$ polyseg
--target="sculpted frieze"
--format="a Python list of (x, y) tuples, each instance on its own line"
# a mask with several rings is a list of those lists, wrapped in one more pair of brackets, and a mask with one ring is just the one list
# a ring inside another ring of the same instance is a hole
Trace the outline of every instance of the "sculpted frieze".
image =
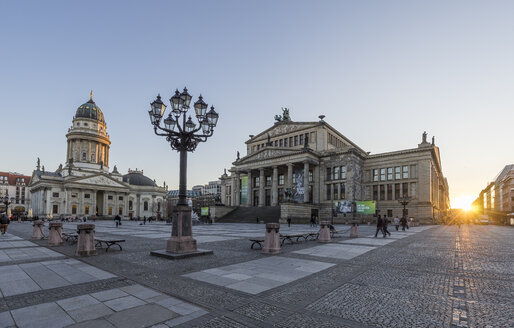
[(91, 177), (75, 181), (76, 183), (80, 183), (98, 185), (103, 186), (122, 187), (126, 187), (116, 182), (103, 176), (94, 176), (92, 177)]

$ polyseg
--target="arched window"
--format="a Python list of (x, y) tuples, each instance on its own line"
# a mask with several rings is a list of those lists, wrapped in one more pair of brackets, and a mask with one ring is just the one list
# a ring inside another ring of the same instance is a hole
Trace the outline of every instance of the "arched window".
[(148, 203), (146, 200), (144, 203), (144, 211), (148, 211)]
[(132, 200), (129, 200), (129, 210), (133, 210), (133, 204)]

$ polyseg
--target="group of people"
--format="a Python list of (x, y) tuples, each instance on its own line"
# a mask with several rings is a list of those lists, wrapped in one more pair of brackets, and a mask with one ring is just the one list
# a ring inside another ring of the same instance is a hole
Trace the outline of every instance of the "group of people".
[(315, 227), (319, 224), (318, 217), (316, 215), (312, 215), (310, 221), (310, 227)]
[[(387, 235), (389, 236), (391, 235), (389, 231), (388, 230), (388, 226), (390, 222), (386, 215), (382, 219), (382, 215), (378, 215), (377, 222), (377, 229), (374, 237), (376, 238), (377, 236), (380, 231), (385, 239)], [(402, 231), (405, 231), (406, 227), (408, 230), (407, 220), (405, 216), (403, 216), (400, 220), (397, 215), (393, 220), (394, 226), (395, 224), (396, 231), (399, 231), (399, 227), (401, 224), (402, 228)]]

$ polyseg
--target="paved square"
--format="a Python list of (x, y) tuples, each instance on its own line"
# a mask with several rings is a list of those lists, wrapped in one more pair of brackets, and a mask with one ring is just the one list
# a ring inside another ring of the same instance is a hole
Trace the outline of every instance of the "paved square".
[(302, 254), (319, 257), (341, 259), (347, 260), (363, 254), (376, 248), (371, 246), (349, 245), (337, 243), (338, 244), (332, 243), (331, 244), (327, 244), (304, 249), (303, 250), (295, 251), (292, 253)]
[(335, 265), (330, 263), (299, 259), (280, 256), (274, 256), (272, 257), (211, 269), (184, 275), (186, 277), (229, 288), (251, 294), (258, 294), (262, 292), (288, 283), (326, 269)]
[(375, 238), (371, 237), (373, 238), (352, 238), (352, 239), (340, 242), (340, 243), (347, 244), (357, 244), (377, 246), (383, 246), (395, 241), (395, 240), (396, 239), (379, 237)]

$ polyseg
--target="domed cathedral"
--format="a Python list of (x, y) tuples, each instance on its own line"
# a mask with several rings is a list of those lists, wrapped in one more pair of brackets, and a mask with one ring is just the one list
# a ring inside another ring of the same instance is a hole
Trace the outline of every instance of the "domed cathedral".
[(46, 171), (38, 158), (36, 170), (34, 170), (29, 187), (32, 199), (32, 212), (34, 216), (54, 218), (61, 217), (79, 216), (112, 218), (117, 215), (127, 218), (148, 217), (162, 218), (166, 217), (166, 188), (158, 186), (155, 181), (143, 175), (143, 170), (130, 170), (125, 176), (119, 173), (116, 166), (109, 170), (109, 151), (111, 143), (103, 113), (93, 100), (92, 91), (89, 100), (78, 107), (67, 134), (67, 148), (65, 166), (59, 165), (56, 171)]

